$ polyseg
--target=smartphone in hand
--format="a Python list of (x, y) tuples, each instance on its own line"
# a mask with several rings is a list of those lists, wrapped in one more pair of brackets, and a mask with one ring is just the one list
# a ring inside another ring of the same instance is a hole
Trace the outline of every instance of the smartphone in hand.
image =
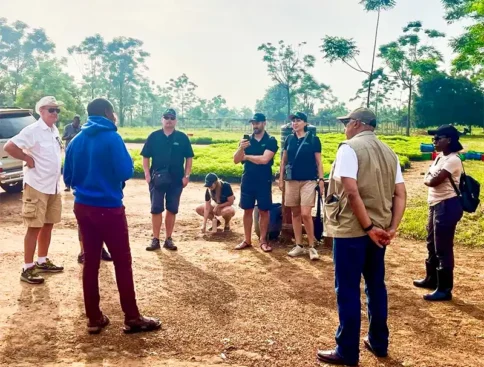
[(243, 136), (243, 139), (248, 140), (250, 140), (250, 136), (246, 134)]

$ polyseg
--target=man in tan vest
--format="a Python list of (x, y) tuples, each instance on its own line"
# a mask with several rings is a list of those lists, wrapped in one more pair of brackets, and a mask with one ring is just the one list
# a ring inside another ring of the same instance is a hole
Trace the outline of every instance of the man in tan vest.
[(384, 280), (385, 269), (384, 262), (385, 248), (395, 236), (404, 213), (406, 202), (406, 191), (398, 158), (394, 152), (377, 138), (374, 132), (376, 125), (376, 115), (367, 108), (360, 108), (347, 115), (338, 119), (344, 124), (347, 140), (340, 145), (331, 171), (328, 191), (325, 203), (325, 225), (327, 236), (334, 238), (333, 253), (335, 268), (335, 286), (340, 324), (336, 334), (337, 346), (335, 350), (318, 352), (318, 359), (324, 363), (340, 365), (357, 365), (359, 358), (359, 341), (361, 321), (360, 282), (362, 273), (365, 280), (365, 290), (368, 302), (369, 330), (368, 337), (364, 341), (364, 346), (378, 357), (387, 357), (389, 332), (387, 325), (388, 304), (386, 287)]

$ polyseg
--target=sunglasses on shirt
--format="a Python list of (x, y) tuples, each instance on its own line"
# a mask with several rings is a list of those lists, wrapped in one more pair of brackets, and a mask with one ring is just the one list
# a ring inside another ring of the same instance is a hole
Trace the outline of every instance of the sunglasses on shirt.
[(172, 116), (164, 116), (162, 117), (166, 120), (172, 120), (172, 121), (176, 120), (176, 117)]
[(58, 108), (48, 108), (47, 111), (52, 114), (55, 113), (59, 114), (62, 111)]

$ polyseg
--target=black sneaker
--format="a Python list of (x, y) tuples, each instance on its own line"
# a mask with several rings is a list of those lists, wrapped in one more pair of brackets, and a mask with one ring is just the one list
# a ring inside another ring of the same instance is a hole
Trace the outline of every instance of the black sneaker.
[(20, 280), (31, 284), (40, 284), (44, 282), (44, 278), (40, 276), (39, 276), (37, 271), (36, 266), (34, 266), (22, 271)]
[(54, 264), (47, 258), (46, 262), (40, 265), (37, 261), (35, 264), (36, 270), (38, 273), (58, 273), (63, 271), (65, 267), (59, 266), (57, 266)]
[(161, 248), (159, 239), (155, 238), (153, 238), (150, 246), (146, 247), (146, 250), (149, 251), (155, 251), (160, 249)]
[(85, 259), (84, 253), (80, 253), (77, 258), (77, 262), (80, 264), (83, 264)]
[(113, 261), (111, 256), (105, 248), (103, 247), (101, 255), (101, 259), (104, 261), (109, 261), (107, 262)]
[(177, 246), (174, 243), (171, 237), (170, 237), (165, 240), (164, 245), (163, 247), (167, 249), (172, 251), (176, 251), (177, 250)]

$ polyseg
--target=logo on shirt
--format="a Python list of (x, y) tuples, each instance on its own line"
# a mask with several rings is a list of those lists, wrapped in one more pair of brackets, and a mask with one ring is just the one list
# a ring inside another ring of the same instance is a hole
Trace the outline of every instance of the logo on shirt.
[(265, 144), (263, 144), (260, 146), (264, 147), (267, 145)]
[(178, 146), (180, 144), (177, 142), (175, 142), (172, 144)]

